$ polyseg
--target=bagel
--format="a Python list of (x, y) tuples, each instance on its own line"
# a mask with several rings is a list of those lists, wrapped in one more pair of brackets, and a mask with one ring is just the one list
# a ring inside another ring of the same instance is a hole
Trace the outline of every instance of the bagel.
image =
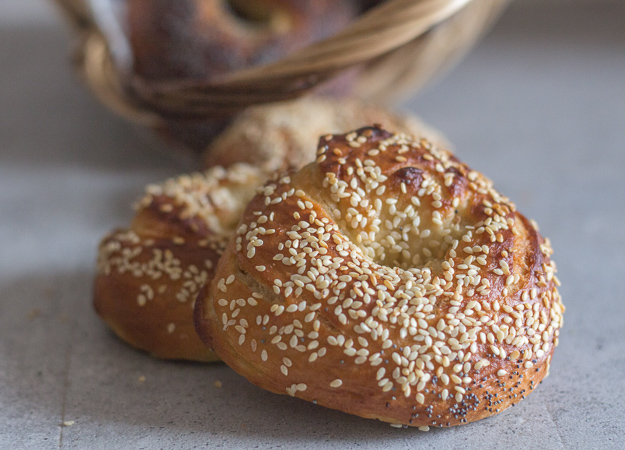
[(136, 74), (147, 80), (213, 79), (243, 68), (272, 62), (287, 54), (339, 31), (360, 12), (352, 0), (316, 0), (312, 2), (297, 0), (178, 0), (174, 2), (147, 0), (128, 0), (126, 5), (127, 17), (127, 31), (133, 56), (133, 68)]
[(250, 108), (239, 114), (232, 124), (214, 140), (204, 154), (205, 167), (220, 165), (226, 167), (239, 162), (245, 162), (261, 168), (271, 174), (276, 172), (300, 168), (313, 161), (319, 136), (330, 133), (341, 133), (368, 123), (383, 123), (391, 129), (413, 135), (424, 136), (438, 144), (448, 146), (447, 140), (437, 131), (413, 115), (394, 113), (390, 111), (356, 99), (333, 99), (325, 97), (313, 96), (296, 100), (269, 105), (263, 105)]
[(201, 342), (193, 327), (193, 307), (199, 289), (213, 277), (218, 260), (238, 221), (241, 213), (257, 187), (267, 180), (265, 174), (258, 169), (241, 163), (227, 170), (218, 167), (201, 174), (184, 175), (161, 184), (148, 186), (145, 194), (138, 203), (136, 215), (128, 229), (119, 229), (104, 238), (100, 244), (94, 290), (94, 308), (101, 317), (119, 337), (133, 346), (164, 359), (182, 359), (202, 361), (213, 361), (219, 358)]
[(397, 426), (446, 427), (471, 422), (497, 413), (525, 398), (547, 374), (562, 322), (563, 308), (549, 243), (509, 200), (493, 189), (491, 181), (425, 139), (417, 140), (373, 126), (342, 135), (328, 135), (320, 139), (317, 162), (266, 184), (247, 206), (235, 233), (219, 262), (213, 282), (202, 289), (195, 306), (195, 326), (201, 338), (232, 368), (256, 385), (275, 393), (286, 394), (359, 416), (381, 420)]
[[(253, 109), (245, 118), (241, 118), (223, 141), (216, 142), (217, 152), (228, 149), (218, 162), (226, 163), (228, 153), (227, 169), (215, 165), (203, 173), (181, 176), (159, 185), (151, 185), (138, 203), (137, 213), (129, 228), (117, 230), (104, 238), (99, 247), (98, 268), (95, 282), (94, 305), (97, 312), (118, 336), (132, 345), (160, 358), (211, 361), (218, 358), (200, 340), (194, 331), (192, 307), (198, 292), (204, 283), (211, 281), (219, 258), (247, 203), (258, 188), (277, 170), (288, 167), (298, 167), (315, 159), (314, 146), (303, 146), (301, 133), (311, 140), (319, 138), (314, 127), (303, 133), (294, 125), (304, 123), (292, 117), (280, 128), (278, 118), (286, 113), (296, 117), (334, 112), (332, 117), (348, 117), (353, 121), (363, 117), (389, 121), (405, 132), (421, 134), (432, 132), (415, 117), (398, 115), (354, 101), (344, 103), (328, 100), (308, 100)], [(256, 122), (257, 117), (267, 114), (268, 120)], [(233, 162), (241, 159), (251, 164)]]
[[(290, 0), (129, 0), (125, 2), (127, 36), (132, 56), (132, 71), (139, 79), (149, 84), (155, 82), (186, 82), (197, 80), (218, 82), (223, 78), (243, 69), (276, 61), (312, 43), (337, 33), (360, 12), (360, 3), (353, 0), (318, 0), (312, 1)], [(200, 119), (169, 117), (155, 128), (159, 136), (176, 147), (199, 153), (225, 128), (233, 117), (230, 111)], [(349, 83), (339, 81), (325, 86), (332, 94), (345, 95), (350, 91)]]

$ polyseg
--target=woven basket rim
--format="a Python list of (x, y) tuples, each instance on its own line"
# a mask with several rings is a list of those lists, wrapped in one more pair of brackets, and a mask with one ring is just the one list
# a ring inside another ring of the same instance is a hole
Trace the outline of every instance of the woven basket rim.
[[(114, 41), (110, 28), (111, 22), (102, 11), (103, 0), (54, 0), (66, 14), (78, 37), (77, 68), (99, 100), (129, 120), (153, 126), (171, 119), (194, 119), (234, 113), (252, 105), (296, 98), (305, 94), (318, 85), (351, 68), (380, 64), (403, 52), (403, 61), (395, 58), (404, 77), (403, 90), (411, 88), (406, 79), (411, 70), (404, 54), (409, 48), (420, 58), (429, 57), (428, 76), (414, 77), (421, 84), (435, 72), (472, 46), (499, 14), (509, 0), (388, 0), (360, 16), (340, 32), (326, 39), (311, 44), (275, 62), (234, 71), (217, 79), (205, 80), (178, 80), (163, 82), (145, 80), (132, 73), (128, 57), (129, 43)], [(379, 98), (385, 95), (384, 80), (379, 80), (377, 89)], [(436, 47), (440, 57), (435, 58), (432, 47)], [(367, 96), (361, 82), (360, 96)], [(386, 81), (387, 90), (392, 91), (390, 82)]]

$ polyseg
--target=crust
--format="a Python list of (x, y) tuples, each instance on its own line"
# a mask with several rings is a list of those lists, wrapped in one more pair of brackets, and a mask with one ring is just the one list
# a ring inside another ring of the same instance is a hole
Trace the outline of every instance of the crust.
[(393, 113), (385, 109), (353, 99), (334, 99), (319, 97), (308, 97), (299, 100), (249, 108), (238, 116), (234, 122), (211, 143), (204, 156), (205, 167), (219, 166), (228, 167), (234, 163), (245, 162), (260, 168), (270, 174), (280, 171), (298, 169), (314, 160), (317, 144), (320, 136), (330, 133), (341, 133), (365, 124), (382, 123), (391, 130), (417, 136), (426, 136), (435, 143), (447, 147), (447, 141), (441, 134), (412, 115)]
[[(107, 324), (124, 340), (161, 358), (211, 360), (218, 358), (203, 346), (193, 331), (190, 311), (198, 291), (204, 282), (212, 279), (215, 266), (247, 202), (253, 195), (254, 189), (277, 171), (288, 168), (298, 168), (315, 159), (312, 145), (326, 125), (335, 122), (334, 126), (345, 127), (349, 124), (361, 123), (361, 119), (382, 120), (408, 132), (438, 136), (413, 116), (400, 116), (353, 101), (342, 102), (318, 99), (255, 108), (243, 114), (237, 122), (214, 146), (215, 156), (213, 163), (228, 165), (227, 171), (216, 165), (206, 173), (180, 177), (149, 188), (139, 205), (137, 215), (129, 229), (118, 231), (104, 239), (100, 247), (99, 269), (95, 285), (95, 307)], [(175, 269), (172, 274), (167, 271), (175, 260)], [(172, 261), (164, 262), (164, 255), (169, 255)], [(242, 160), (252, 165), (241, 164)]]
[(240, 69), (273, 61), (295, 50), (338, 31), (356, 15), (356, 9), (350, 0), (317, 0), (310, 2), (287, 0), (243, 0), (233, 1), (179, 0), (175, 2), (160, 2), (141, 0), (129, 0), (128, 5), (128, 34), (133, 51), (135, 72), (146, 79), (212, 79)]
[(415, 140), (371, 126), (345, 135), (322, 137), (316, 162), (295, 173), (266, 184), (246, 208), (236, 234), (221, 257), (213, 283), (197, 298), (196, 329), (228, 365), (255, 384), (276, 393), (287, 394), (356, 415), (411, 426), (453, 426), (491, 416), (524, 399), (547, 374), (562, 322), (563, 307), (558, 291), (550, 245), (508, 199), (494, 190), (489, 180), (426, 140)]
[(257, 169), (242, 164), (228, 170), (214, 169), (205, 173), (178, 177), (160, 185), (150, 186), (138, 206), (137, 214), (129, 229), (118, 230), (104, 238), (99, 248), (98, 269), (94, 289), (94, 308), (117, 335), (130, 344), (161, 358), (212, 361), (220, 359), (200, 341), (193, 327), (192, 312), (197, 294), (201, 287), (212, 279), (219, 258), (225, 247), (245, 205), (254, 194), (254, 189), (266, 179)]

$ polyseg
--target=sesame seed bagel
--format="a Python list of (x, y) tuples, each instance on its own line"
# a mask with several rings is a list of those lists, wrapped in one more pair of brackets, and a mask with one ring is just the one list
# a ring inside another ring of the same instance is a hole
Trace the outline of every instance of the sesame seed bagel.
[(94, 303), (96, 311), (118, 336), (130, 344), (161, 358), (212, 361), (219, 358), (201, 342), (193, 327), (193, 308), (199, 289), (212, 279), (218, 260), (237, 224), (243, 209), (254, 194), (256, 188), (266, 181), (266, 174), (246, 164), (238, 164), (228, 169), (214, 168), (203, 173), (184, 175), (161, 184), (148, 186), (145, 194), (137, 206), (137, 213), (129, 229), (118, 230), (104, 238), (99, 247)]
[(315, 149), (312, 143), (332, 120), (340, 125), (363, 123), (360, 119), (385, 120), (405, 132), (444, 139), (413, 116), (396, 114), (355, 101), (340, 101), (313, 98), (253, 108), (243, 114), (214, 144), (215, 157), (211, 163), (227, 165), (227, 170), (216, 164), (204, 173), (169, 180), (163, 184), (150, 186), (139, 203), (137, 214), (129, 229), (116, 230), (100, 244), (94, 302), (96, 310), (114, 331), (125, 341), (158, 357), (169, 359), (185, 359), (207, 361), (218, 359), (216, 355), (202, 344), (194, 330), (192, 308), (199, 289), (212, 278), (217, 262), (245, 207), (257, 188), (278, 170), (301, 167), (315, 158)]
[(424, 427), (457, 425), (493, 415), (522, 400), (546, 376), (562, 322), (563, 307), (558, 292), (550, 245), (508, 199), (493, 189), (490, 181), (424, 139), (419, 140), (370, 126), (345, 135), (325, 136), (320, 141), (317, 160), (299, 171), (267, 183), (246, 208), (236, 232), (220, 260), (213, 282), (201, 291), (195, 309), (196, 328), (204, 341), (233, 369), (264, 389), (305, 399), (338, 410), (395, 424)]

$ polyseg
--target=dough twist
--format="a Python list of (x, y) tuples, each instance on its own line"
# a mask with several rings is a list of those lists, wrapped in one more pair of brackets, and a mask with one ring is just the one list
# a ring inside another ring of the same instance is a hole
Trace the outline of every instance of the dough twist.
[(316, 162), (264, 186), (247, 206), (234, 237), (220, 260), (213, 283), (201, 292), (195, 309), (197, 332), (233, 369), (264, 389), (297, 397), (346, 412), (391, 423), (424, 427), (457, 425), (495, 414), (525, 398), (547, 374), (562, 322), (563, 310), (549, 244), (507, 198), (493, 189), (491, 181), (424, 139), (419, 140), (370, 126), (344, 135), (322, 137)]

